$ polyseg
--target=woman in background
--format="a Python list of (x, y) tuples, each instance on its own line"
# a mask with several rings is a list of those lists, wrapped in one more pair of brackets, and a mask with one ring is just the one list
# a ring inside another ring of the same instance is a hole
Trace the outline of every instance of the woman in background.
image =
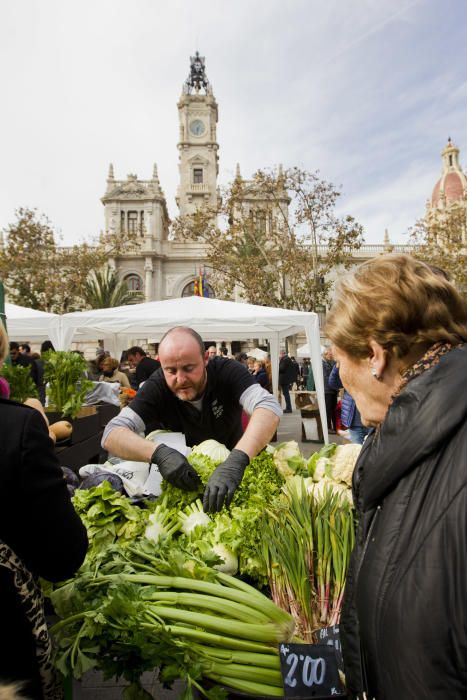
[(405, 255), (381, 255), (365, 263), (341, 281), (325, 329), (332, 342), (343, 385), (355, 400), (364, 425), (376, 427), (365, 440), (353, 474), (353, 496), (357, 513), (358, 531), (347, 579), (341, 630), (347, 684), (351, 694), (381, 700), (429, 699), (434, 700), (464, 700), (467, 696), (467, 469), (467, 305), (452, 284), (423, 263)]
[(118, 369), (119, 363), (117, 359), (110, 357), (106, 357), (102, 363), (102, 373), (99, 378), (99, 381), (114, 383), (119, 382), (122, 387), (126, 388), (130, 388), (130, 383), (127, 375)]

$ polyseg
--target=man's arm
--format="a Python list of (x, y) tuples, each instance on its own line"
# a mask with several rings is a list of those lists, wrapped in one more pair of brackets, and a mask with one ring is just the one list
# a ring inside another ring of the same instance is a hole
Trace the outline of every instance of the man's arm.
[(149, 463), (154, 452), (159, 443), (149, 441), (134, 432), (129, 428), (121, 426), (112, 429), (107, 436), (103, 444), (104, 449), (108, 450), (111, 454), (119, 457), (123, 459)]
[(280, 421), (279, 417), (269, 409), (261, 408), (256, 408), (251, 415), (248, 425), (243, 435), (235, 447), (235, 448), (243, 451), (252, 459), (260, 452), (271, 439), (276, 431)]
[(198, 489), (201, 483), (196, 472), (180, 452), (161, 443), (146, 440), (137, 433), (144, 432), (145, 424), (139, 415), (128, 406), (106, 426), (102, 442), (102, 446), (113, 454), (124, 459), (156, 464), (163, 478), (179, 488), (192, 491)]

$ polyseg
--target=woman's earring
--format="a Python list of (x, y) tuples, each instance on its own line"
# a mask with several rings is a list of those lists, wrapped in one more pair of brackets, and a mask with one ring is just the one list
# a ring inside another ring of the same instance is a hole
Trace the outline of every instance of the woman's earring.
[(371, 366), (370, 370), (373, 377), (378, 381), (382, 381), (382, 376), (378, 375), (377, 372), (376, 368), (373, 366)]

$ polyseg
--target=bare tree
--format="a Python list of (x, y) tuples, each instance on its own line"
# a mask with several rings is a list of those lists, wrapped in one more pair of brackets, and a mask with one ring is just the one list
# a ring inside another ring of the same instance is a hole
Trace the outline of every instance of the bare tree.
[(413, 256), (445, 271), (450, 277), (462, 295), (467, 299), (467, 200), (450, 208), (425, 218), (419, 220), (409, 232), (409, 240), (414, 247)]
[(176, 236), (202, 242), (206, 245), (206, 262), (212, 270), (210, 279), (219, 297), (229, 298), (236, 290), (245, 301), (256, 304), (304, 310), (313, 310), (329, 302), (332, 289), (329, 273), (337, 266), (347, 267), (351, 264), (353, 255), (362, 243), (362, 228), (351, 216), (339, 217), (334, 213), (339, 191), (330, 183), (320, 178), (318, 174), (295, 168), (283, 171), (259, 170), (250, 181), (245, 181), (238, 175), (223, 193), (222, 204), (217, 210), (207, 207), (196, 210), (193, 214), (177, 219), (174, 225)]
[(119, 254), (129, 247), (137, 247), (138, 243), (137, 235), (130, 232), (120, 236), (111, 234), (103, 235), (97, 240), (90, 243), (84, 242), (68, 247), (60, 247), (57, 242), (58, 237), (55, 233), (49, 220), (34, 209), (21, 208), (16, 211), (16, 221), (4, 230), (6, 241), (0, 252), (0, 275), (4, 282), (9, 300), (15, 303), (36, 309), (61, 313), (86, 308), (85, 287), (91, 273), (101, 269), (107, 262), (109, 258)]

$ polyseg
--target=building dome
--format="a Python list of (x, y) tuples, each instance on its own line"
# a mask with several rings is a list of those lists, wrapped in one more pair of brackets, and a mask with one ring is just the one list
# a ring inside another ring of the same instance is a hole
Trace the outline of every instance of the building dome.
[(442, 153), (442, 158), (443, 168), (441, 177), (434, 187), (431, 199), (431, 207), (434, 209), (444, 208), (455, 202), (460, 201), (467, 196), (467, 179), (459, 164), (459, 149), (449, 139), (447, 144)]

